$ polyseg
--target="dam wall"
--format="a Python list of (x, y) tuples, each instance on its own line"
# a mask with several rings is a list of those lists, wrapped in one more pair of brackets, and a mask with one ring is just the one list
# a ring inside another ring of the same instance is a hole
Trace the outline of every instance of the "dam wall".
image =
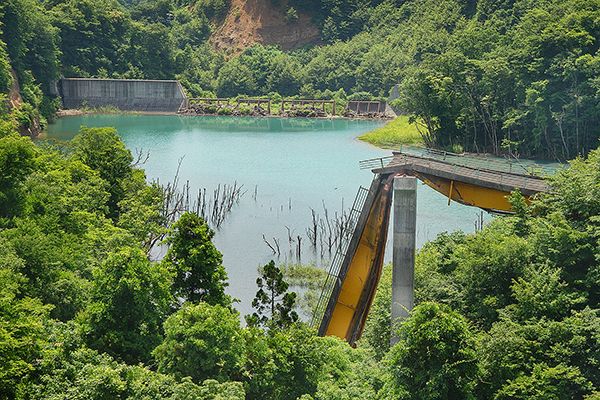
[(70, 78), (64, 78), (59, 81), (58, 89), (65, 109), (76, 109), (84, 107), (93, 108), (97, 107), (110, 106), (126, 111), (167, 112), (177, 112), (183, 101), (186, 97), (180, 83), (175, 80), (140, 80), (118, 79)]

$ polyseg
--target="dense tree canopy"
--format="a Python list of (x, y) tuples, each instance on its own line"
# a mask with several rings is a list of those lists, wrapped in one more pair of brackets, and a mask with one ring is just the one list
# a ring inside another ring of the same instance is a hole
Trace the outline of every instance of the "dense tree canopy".
[(124, 144), (119, 138), (114, 128), (83, 128), (80, 133), (72, 142), (74, 150), (75, 157), (94, 170), (97, 171), (100, 176), (108, 185), (107, 190), (111, 194), (108, 202), (109, 210), (109, 216), (114, 217), (118, 216), (119, 212), (118, 203), (125, 197), (124, 188), (125, 180), (131, 177), (132, 172), (131, 165), (133, 158), (130, 151), (126, 149)]
[(0, 366), (0, 397), (5, 398), (11, 398), (15, 395), (16, 387), (20, 380), (32, 372), (37, 358), (41, 356), (41, 351), (44, 341), (43, 337), (44, 325), (48, 316), (49, 307), (42, 304), (38, 299), (22, 296), (23, 285), (26, 279), (18, 272), (23, 263), (5, 240), (0, 240), (0, 244), (3, 245), (3, 252), (0, 256)]
[[(408, 319), (390, 329), (391, 278), (386, 269), (361, 342), (355, 350), (336, 338), (319, 338), (313, 329), (292, 318), (294, 303), (277, 265), (267, 265), (258, 284), (257, 316), (276, 320), (266, 326), (241, 326), (239, 315), (224, 290), (227, 280), (221, 257), (211, 241), (213, 234), (199, 216), (186, 212), (173, 224), (164, 216), (164, 189), (158, 184), (148, 184), (113, 129), (83, 129), (79, 137), (69, 144), (36, 146), (29, 138), (20, 138), (10, 123), (0, 134), (0, 160), (4, 161), (5, 186), (19, 203), (3, 216), (0, 234), (0, 359), (0, 392), (3, 397), (22, 399), (85, 398), (90, 399), (117, 398), (311, 399), (394, 398), (533, 398), (584, 399), (597, 394), (600, 383), (596, 369), (600, 362), (598, 300), (600, 248), (599, 149), (575, 161), (548, 180), (553, 189), (528, 204), (516, 193), (510, 197), (518, 212), (514, 216), (497, 218), (479, 232), (442, 234), (418, 253), (416, 275), (416, 307)], [(169, 249), (164, 260), (152, 261), (148, 251), (166, 234)], [(110, 218), (111, 191), (116, 183), (120, 187), (117, 217)], [(13, 160), (23, 160), (25, 168), (14, 169)], [(397, 336), (398, 342), (390, 347), (390, 337)]]
[(106, 352), (127, 362), (148, 361), (152, 350), (159, 344), (162, 335), (162, 324), (168, 314), (172, 300), (170, 289), (172, 278), (168, 270), (161, 264), (152, 264), (141, 249), (125, 247), (118, 252), (109, 254), (103, 264), (94, 271), (94, 282), (88, 306), (79, 316), (85, 337), (92, 348)]
[[(368, 398), (445, 399), (595, 399), (600, 395), (600, 149), (596, 149), (600, 132), (600, 0), (431, 0), (415, 1), (294, 0), (286, 3), (290, 20), (296, 10), (311, 13), (322, 32), (323, 45), (291, 51), (256, 44), (235, 55), (214, 50), (207, 40), (229, 9), (228, 0), (5, 0), (0, 3), (0, 349), (0, 399), (237, 399), (316, 400)], [(271, 262), (261, 270), (254, 315), (244, 327), (227, 290), (227, 273), (210, 228), (199, 215), (168, 209), (167, 190), (157, 182), (151, 184), (113, 128), (83, 128), (71, 143), (37, 143), (19, 134), (30, 134), (56, 111), (53, 83), (60, 75), (124, 78), (179, 78), (191, 96), (297, 96), (341, 99), (385, 97), (396, 84), (399, 96), (393, 105), (415, 120), (427, 144), (457, 150), (486, 151), (515, 157), (530, 155), (573, 160), (548, 180), (552, 190), (528, 203), (518, 192), (509, 197), (516, 214), (497, 218), (474, 234), (444, 233), (422, 247), (416, 259), (416, 306), (409, 318), (390, 327), (391, 274), (385, 269), (362, 339), (356, 349), (335, 338), (321, 336), (297, 318), (295, 300), (278, 266)], [(157, 244), (167, 248), (164, 260), (152, 259)]]
[(389, 363), (391, 378), (383, 390), (388, 398), (407, 399), (452, 399), (457, 398), (468, 399), (472, 398), (478, 372), (475, 345), (475, 336), (464, 317), (445, 306), (432, 303), (423, 303), (414, 309), (410, 319), (400, 326), (398, 342), (391, 350), (386, 361)]
[(33, 168), (35, 152), (35, 149), (30, 142), (15, 135), (5, 136), (0, 144), (0, 217), (5, 217), (12, 216), (18, 209), (22, 201), (19, 189), (24, 180)]
[(191, 377), (196, 383), (208, 378), (214, 378), (223, 381), (234, 377), (242, 364), (244, 342), (240, 326), (239, 315), (220, 305), (212, 306), (203, 302), (196, 305), (188, 304), (169, 317), (165, 323), (165, 339), (153, 352), (158, 364), (159, 371), (172, 374), (177, 377)]

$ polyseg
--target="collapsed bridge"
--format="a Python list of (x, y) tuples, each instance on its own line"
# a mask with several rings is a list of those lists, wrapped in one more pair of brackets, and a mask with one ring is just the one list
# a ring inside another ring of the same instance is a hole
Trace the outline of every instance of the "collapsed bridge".
[(331, 335), (339, 337), (353, 344), (360, 338), (373, 300), (382, 271), (392, 204), (394, 212), (394, 230), (392, 305), (392, 321), (406, 317), (413, 306), (414, 300), (413, 290), (416, 222), (416, 183), (417, 179), (446, 196), (449, 203), (453, 200), (462, 204), (478, 207), (490, 212), (508, 214), (513, 213), (508, 197), (512, 191), (518, 190), (529, 200), (538, 193), (551, 190), (542, 176), (549, 174), (552, 170), (534, 165), (524, 165), (520, 163), (509, 163), (462, 156), (450, 153), (430, 151), (420, 155), (403, 152), (395, 152), (389, 157), (362, 161), (360, 167), (371, 169), (375, 176), (369, 189), (360, 188), (350, 214), (350, 223), (354, 231), (352, 237), (334, 256), (330, 270), (314, 313), (312, 324), (317, 327), (320, 335)]

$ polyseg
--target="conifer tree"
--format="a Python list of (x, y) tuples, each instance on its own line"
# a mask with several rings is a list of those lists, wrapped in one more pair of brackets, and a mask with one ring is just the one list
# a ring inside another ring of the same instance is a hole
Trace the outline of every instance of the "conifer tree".
[(202, 218), (192, 213), (184, 213), (174, 225), (167, 242), (170, 246), (164, 261), (169, 264), (169, 268), (175, 273), (174, 286), (174, 295), (182, 300), (196, 303), (203, 301), (213, 305), (219, 304), (228, 306), (232, 300), (224, 293), (227, 285), (227, 274), (222, 263), (222, 255), (212, 243), (214, 233)]
[(282, 271), (276, 267), (274, 261), (271, 261), (263, 267), (261, 276), (257, 278), (256, 282), (259, 289), (257, 292), (252, 304), (256, 312), (246, 317), (247, 324), (255, 326), (264, 325), (262, 326), (283, 328), (292, 324), (298, 320), (298, 314), (293, 310), (296, 302), (296, 292), (287, 292), (289, 285), (284, 279)]

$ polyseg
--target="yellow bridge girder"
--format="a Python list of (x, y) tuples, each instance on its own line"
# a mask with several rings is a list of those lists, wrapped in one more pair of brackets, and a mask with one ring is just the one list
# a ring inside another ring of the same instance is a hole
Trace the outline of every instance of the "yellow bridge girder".
[(391, 179), (382, 181), (375, 196), (371, 201), (366, 220), (350, 261), (344, 275), (339, 293), (334, 304), (330, 304), (333, 310), (326, 326), (322, 326), (322, 334), (336, 336), (352, 343), (360, 337), (382, 271), (384, 250), (387, 239), (387, 235), (392, 196), (391, 187)]
[(490, 211), (496, 211), (506, 213), (512, 213), (512, 208), (508, 198), (510, 193), (496, 189), (488, 188), (468, 183), (418, 173), (414, 175), (427, 185), (445, 196), (449, 199), (465, 205), (477, 207)]

